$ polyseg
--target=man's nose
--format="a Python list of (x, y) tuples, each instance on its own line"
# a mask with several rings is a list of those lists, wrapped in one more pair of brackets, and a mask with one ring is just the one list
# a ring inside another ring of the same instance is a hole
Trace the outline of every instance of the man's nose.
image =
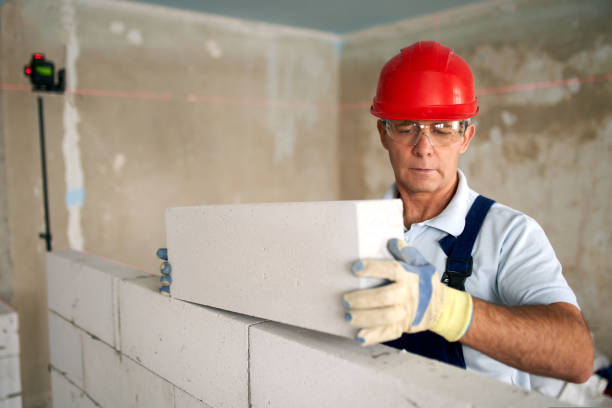
[(428, 155), (432, 154), (434, 145), (429, 135), (428, 130), (424, 129), (420, 129), (420, 131), (416, 141), (413, 146), (413, 152), (419, 155)]

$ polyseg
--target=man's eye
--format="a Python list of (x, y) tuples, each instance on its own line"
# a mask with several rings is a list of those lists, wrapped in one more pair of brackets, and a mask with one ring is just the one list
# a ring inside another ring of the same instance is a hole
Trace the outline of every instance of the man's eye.
[(441, 134), (451, 134), (455, 131), (451, 128), (436, 128), (435, 131), (436, 133)]

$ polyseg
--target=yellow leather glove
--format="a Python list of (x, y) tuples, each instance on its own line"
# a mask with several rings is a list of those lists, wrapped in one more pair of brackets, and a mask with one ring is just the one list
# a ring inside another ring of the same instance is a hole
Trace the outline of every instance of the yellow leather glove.
[(352, 266), (353, 273), (360, 277), (382, 278), (391, 282), (380, 287), (360, 290), (347, 293), (343, 296), (343, 304), (347, 310), (346, 319), (353, 327), (361, 328), (357, 335), (357, 341), (364, 345), (369, 345), (392, 340), (401, 336), (403, 332), (409, 333), (430, 330), (442, 336), (450, 342), (459, 340), (468, 330), (473, 312), (473, 302), (470, 294), (448, 287), (440, 282), (440, 277), (433, 267), (416, 248), (398, 239), (391, 239), (387, 246), (395, 260), (358, 260)]

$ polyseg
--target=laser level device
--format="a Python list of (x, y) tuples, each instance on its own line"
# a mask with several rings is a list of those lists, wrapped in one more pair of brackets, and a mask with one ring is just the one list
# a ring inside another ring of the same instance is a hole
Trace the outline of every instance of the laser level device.
[[(65, 89), (65, 70), (61, 68), (58, 72), (58, 83), (55, 82), (55, 67), (52, 61), (46, 60), (44, 54), (37, 52), (32, 54), (29, 64), (24, 66), (24, 75), (29, 78), (32, 85), (32, 91), (36, 92), (43, 92), (64, 93)], [(49, 215), (48, 190), (45, 141), (43, 103), (43, 99), (40, 93), (37, 96), (40, 139), (43, 198), (45, 225), (45, 232), (39, 234), (39, 238), (46, 240), (46, 247), (48, 252), (52, 251), (51, 244), (52, 237), (51, 235)], [(0, 0), (0, 5), (2, 5), (2, 0)]]
[(55, 68), (54, 63), (46, 59), (43, 53), (33, 53), (30, 63), (24, 67), (24, 73), (30, 80), (33, 91), (42, 91), (63, 93), (65, 89), (65, 70), (61, 68), (58, 72), (58, 82), (55, 84)]

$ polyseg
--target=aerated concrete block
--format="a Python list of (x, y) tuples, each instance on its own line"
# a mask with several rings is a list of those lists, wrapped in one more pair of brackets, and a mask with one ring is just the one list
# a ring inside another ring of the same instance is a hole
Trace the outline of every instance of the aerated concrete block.
[(117, 287), (120, 280), (150, 275), (127, 266), (103, 258), (80, 252), (69, 250), (51, 252), (47, 254), (47, 286), (48, 308), (117, 349), (120, 349), (118, 327), (118, 309)]
[(20, 395), (16, 395), (11, 397), (7, 399), (0, 399), (0, 408), (22, 408), (22, 398)]
[(85, 370), (84, 389), (89, 396), (103, 407), (158, 408), (173, 407), (173, 386), (163, 379), (115, 350), (103, 342), (86, 335), (83, 344), (83, 356)]
[(18, 316), (15, 310), (11, 306), (0, 300), (0, 358), (19, 355), (19, 345), (18, 322)]
[(173, 270), (172, 295), (179, 299), (352, 338), (355, 332), (345, 321), (340, 297), (345, 292), (373, 284), (359, 279), (350, 274), (350, 264), (360, 258), (389, 258), (385, 243), (391, 238), (403, 238), (402, 204), (400, 200), (356, 201), (226, 205), (169, 208), (166, 212), (167, 245)]
[(0, 408), (5, 408), (21, 407), (20, 359), (19, 350), (18, 316), (15, 310), (11, 306), (0, 300)]
[(163, 296), (158, 293), (159, 279), (150, 277), (121, 282), (120, 287), (120, 308), (122, 352), (170, 382), (213, 407), (248, 407), (248, 327), (262, 320), (210, 308)]
[(62, 373), (71, 381), (76, 385), (83, 388), (82, 336), (87, 335), (71, 323), (53, 312), (48, 312), (49, 330), (50, 354), (51, 363), (54, 368)]
[(185, 392), (175, 387), (175, 403), (174, 408), (212, 408), (212, 407), (199, 400)]
[[(7, 405), (10, 399), (20, 396), (21, 392), (20, 371), (20, 363), (19, 356), (9, 356), (0, 358), (0, 401), (7, 401)], [(15, 401), (10, 401), (12, 404)]]
[(563, 406), (560, 401), (535, 393), (531, 393), (486, 377), (419, 356), (380, 345), (364, 348), (350, 340), (283, 325), (273, 322), (267, 322), (252, 327), (250, 333), (250, 367), (251, 401), (252, 407), (296, 407), (331, 406), (340, 408), (371, 407), (538, 407)]
[(57, 371), (52, 369), (51, 372), (51, 383), (53, 407), (62, 408), (95, 408), (99, 406), (81, 389), (74, 384), (70, 382), (67, 378)]

